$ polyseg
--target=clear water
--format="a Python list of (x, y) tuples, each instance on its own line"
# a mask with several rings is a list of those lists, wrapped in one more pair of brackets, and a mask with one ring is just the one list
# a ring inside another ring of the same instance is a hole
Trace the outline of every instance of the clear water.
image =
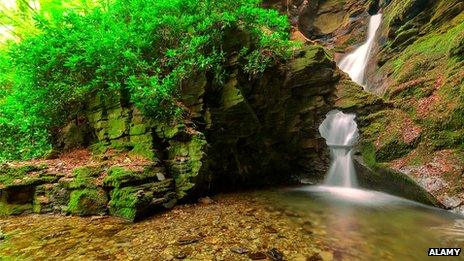
[(375, 36), (378, 29), (381, 23), (382, 14), (378, 14), (371, 16), (368, 29), (368, 33), (367, 40), (363, 44), (347, 55), (340, 61), (338, 65), (341, 70), (349, 74), (352, 80), (361, 85), (365, 87), (365, 69), (368, 63), (369, 57), (374, 44)]
[(356, 187), (357, 185), (355, 171), (352, 158), (353, 152), (352, 146), (357, 142), (359, 136), (354, 114), (345, 114), (342, 112), (337, 110), (333, 110), (326, 115), (326, 118), (319, 127), (319, 131), (321, 135), (325, 140), (330, 150), (331, 159), (331, 163), (327, 177), (324, 182), (324, 184), (332, 186), (351, 187)]
[[(323, 228), (323, 235), (332, 252), (343, 256), (342, 260), (431, 260), (435, 258), (426, 256), (429, 247), (464, 247), (464, 217), (453, 214), (447, 211), (427, 206), (383, 193), (349, 188), (318, 186), (307, 186), (298, 188), (279, 191), (267, 192), (261, 195), (267, 198), (268, 203), (295, 214), (294, 221), (303, 224), (310, 224), (315, 228)], [(440, 257), (439, 260), (464, 260), (464, 254), (461, 253), (461, 257)]]

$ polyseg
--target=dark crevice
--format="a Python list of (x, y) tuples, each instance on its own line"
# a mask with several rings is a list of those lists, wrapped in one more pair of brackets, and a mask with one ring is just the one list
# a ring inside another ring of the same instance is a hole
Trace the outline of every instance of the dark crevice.
[(169, 146), (169, 142), (161, 138), (156, 134), (156, 130), (153, 128), (151, 129), (152, 137), (152, 146), (156, 156), (159, 160), (161, 165), (164, 169), (165, 170), (166, 178), (172, 178), (170, 168), (168, 150)]

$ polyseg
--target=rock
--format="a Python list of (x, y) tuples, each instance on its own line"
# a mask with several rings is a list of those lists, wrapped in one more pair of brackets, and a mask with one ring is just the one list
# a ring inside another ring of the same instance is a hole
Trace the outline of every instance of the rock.
[(167, 207), (174, 200), (176, 200), (173, 190), (173, 179), (167, 179), (162, 181), (143, 184), (136, 186), (118, 187), (113, 189), (110, 194), (109, 210), (110, 214), (122, 217), (132, 221), (136, 220), (143, 217), (156, 209), (163, 209), (165, 203)]
[(245, 248), (239, 247), (234, 247), (230, 248), (231, 252), (233, 252), (239, 254), (244, 254), (249, 252), (249, 250)]
[(194, 193), (196, 189), (203, 187), (201, 181), (206, 178), (208, 172), (206, 166), (207, 155), (206, 150), (208, 144), (203, 134), (199, 133), (196, 133), (189, 137), (186, 137), (186, 141), (171, 140), (167, 149), (168, 157), (168, 164), (169, 170), (175, 180), (177, 196), (178, 199), (182, 199), (190, 193)]
[(319, 253), (316, 253), (307, 258), (307, 261), (322, 261), (323, 259)]
[(269, 233), (273, 234), (278, 233), (278, 230), (271, 226), (265, 226), (266, 231)]
[[(300, 51), (304, 54), (288, 63), (288, 73), (285, 81), (287, 86), (297, 87), (310, 86), (318, 84), (322, 84), (332, 80), (335, 67), (335, 64), (331, 58), (321, 46), (315, 45), (307, 45)], [(319, 74), (309, 73), (314, 70), (318, 70)], [(317, 93), (318, 89), (313, 91)]]
[(96, 221), (100, 220), (105, 219), (108, 217), (106, 216), (92, 216), (90, 220), (92, 221)]
[(68, 231), (61, 231), (59, 232), (58, 232), (46, 235), (47, 236), (43, 237), (43, 240), (47, 240), (62, 236), (68, 235), (71, 233)]
[(97, 179), (100, 175), (103, 170), (102, 170), (101, 166), (82, 166), (76, 168), (72, 170), (72, 172), (74, 176), (72, 180), (69, 184), (69, 188), (72, 189), (80, 189), (91, 188), (93, 189), (97, 187)]
[(312, 234), (314, 233), (313, 231), (313, 227), (309, 225), (303, 225), (302, 228), (303, 231), (308, 234)]
[(72, 149), (86, 147), (90, 145), (90, 141), (93, 139), (92, 130), (89, 125), (87, 121), (83, 116), (81, 118), (71, 122), (61, 130), (61, 137), (58, 138), (58, 142), (57, 147), (61, 148), (66, 151), (68, 151)]
[(71, 192), (70, 198), (68, 206), (68, 211), (73, 214), (84, 216), (95, 215), (102, 215), (106, 214), (106, 211), (108, 199), (105, 191), (101, 189), (93, 189), (85, 188), (87, 189), (77, 190)]
[(267, 255), (263, 252), (251, 252), (253, 253), (249, 253), (248, 256), (251, 260), (262, 260), (267, 258)]
[[(105, 178), (103, 182), (104, 186), (114, 188), (119, 188), (123, 187), (141, 185), (146, 183), (150, 183), (154, 181), (159, 181), (158, 176), (162, 174), (165, 170), (163, 168), (154, 165), (146, 167), (143, 171), (135, 171), (124, 167), (114, 166), (108, 169), (108, 174)], [(164, 181), (165, 179), (161, 180)]]
[(297, 212), (289, 210), (285, 210), (284, 212), (286, 216), (293, 217), (301, 217), (301, 215)]
[(332, 252), (326, 251), (322, 251), (320, 254), (320, 255), (322, 258), (322, 260), (327, 261), (332, 261), (334, 257)]
[(449, 51), (449, 56), (451, 57), (455, 57), (460, 60), (463, 60), (464, 58), (464, 32), (463, 30), (452, 42)]
[(447, 208), (452, 209), (457, 207), (463, 203), (463, 200), (456, 197), (452, 197), (447, 195), (445, 195), (442, 200), (442, 202), (445, 206)]
[(188, 256), (184, 253), (180, 253), (175, 256), (176, 259), (180, 259), (181, 260), (186, 258)]
[(405, 43), (411, 43), (415, 40), (417, 39), (418, 29), (416, 28), (411, 28), (411, 29), (404, 31), (398, 34), (391, 44), (391, 47), (394, 48), (398, 47), (404, 44), (404, 45), (408, 45)]
[(438, 206), (436, 207), (442, 206), (431, 194), (410, 177), (403, 173), (391, 169), (379, 167), (372, 169), (363, 162), (359, 157), (355, 157), (354, 164), (360, 186), (366, 188), (379, 191), (384, 191), (391, 194), (429, 205)]
[(214, 203), (214, 199), (213, 201), (210, 197), (202, 197), (204, 198), (200, 198), (199, 201), (198, 199), (199, 203), (206, 205), (212, 204)]
[(271, 260), (276, 261), (283, 261), (284, 259), (283, 253), (276, 249), (277, 248), (272, 248), (272, 249), (267, 251), (266, 254)]
[(180, 239), (176, 242), (180, 245), (187, 245), (195, 243), (201, 240), (201, 238), (199, 237), (185, 237)]

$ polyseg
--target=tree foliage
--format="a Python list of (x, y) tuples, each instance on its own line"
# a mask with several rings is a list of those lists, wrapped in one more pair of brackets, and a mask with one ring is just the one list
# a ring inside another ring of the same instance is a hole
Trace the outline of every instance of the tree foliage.
[[(236, 52), (243, 63), (243, 70), (256, 77), (269, 66), (289, 57), (291, 44), (288, 40), (288, 19), (274, 11), (261, 8), (258, 0), (120, 0), (83, 6), (81, 1), (78, 9), (60, 5), (52, 0), (48, 11), (34, 12), (32, 17), (34, 28), (29, 35), (22, 34), (21, 41), (9, 45), (0, 60), (0, 144), (0, 158), (14, 158), (35, 157), (50, 149), (49, 140), (50, 131), (60, 126), (72, 117), (80, 113), (89, 95), (119, 91), (128, 93), (131, 101), (150, 117), (168, 118), (180, 112), (177, 101), (179, 87), (182, 81), (199, 72), (210, 72), (219, 84), (226, 73), (226, 63), (232, 52)], [(237, 32), (246, 35), (249, 43), (244, 43), (240, 50), (231, 50), (228, 43), (233, 42)]]

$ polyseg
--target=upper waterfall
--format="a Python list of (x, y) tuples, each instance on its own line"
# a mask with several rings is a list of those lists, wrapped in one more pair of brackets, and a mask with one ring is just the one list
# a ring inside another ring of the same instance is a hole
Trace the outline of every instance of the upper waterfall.
[(370, 20), (368, 30), (368, 34), (366, 42), (360, 46), (352, 52), (344, 57), (339, 63), (339, 68), (345, 72), (348, 73), (352, 80), (361, 85), (365, 87), (365, 69), (367, 65), (371, 51), (374, 45), (373, 45), (376, 33), (379, 27), (381, 22), (382, 14), (377, 14), (370, 17)]

